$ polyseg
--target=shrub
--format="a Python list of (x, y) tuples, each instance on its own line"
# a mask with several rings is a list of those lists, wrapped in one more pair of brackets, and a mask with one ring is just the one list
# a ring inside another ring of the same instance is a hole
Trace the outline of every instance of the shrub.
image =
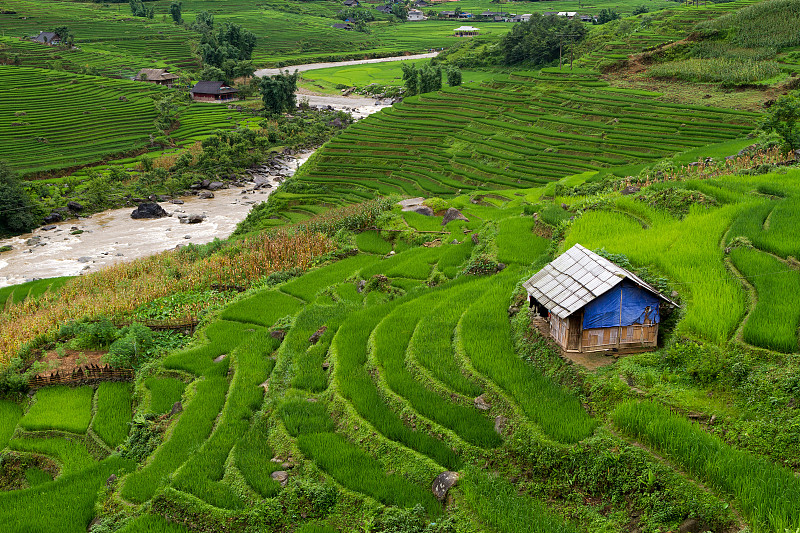
[(103, 361), (113, 367), (126, 368), (132, 367), (137, 368), (145, 361), (154, 343), (153, 335), (150, 329), (143, 325), (135, 323), (122, 330), (121, 337), (115, 341), (111, 345), (107, 354), (103, 357)]

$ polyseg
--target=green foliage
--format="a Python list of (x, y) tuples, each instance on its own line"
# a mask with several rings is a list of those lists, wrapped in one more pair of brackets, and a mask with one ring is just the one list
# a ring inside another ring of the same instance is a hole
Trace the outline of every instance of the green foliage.
[(261, 291), (246, 299), (237, 302), (226, 307), (221, 315), (222, 319), (256, 324), (267, 327), (273, 326), (281, 318), (288, 315), (293, 315), (302, 307), (302, 301), (295, 296), (279, 290)]
[(793, 472), (750, 453), (732, 448), (717, 437), (707, 433), (698, 425), (670, 412), (666, 408), (651, 402), (628, 401), (618, 406), (612, 416), (615, 424), (629, 436), (641, 440), (680, 465), (690, 473), (717, 490), (734, 496), (741, 510), (749, 520), (755, 531), (781, 531), (800, 527), (800, 511), (794, 503), (800, 498), (800, 482)]
[(760, 124), (760, 128), (766, 132), (776, 132), (782, 138), (785, 151), (792, 151), (800, 149), (800, 125), (797, 123), (800, 118), (800, 99), (795, 95), (781, 95), (770, 108), (767, 115)]
[[(596, 18), (596, 23), (600, 25), (605, 24), (611, 21), (620, 19), (621, 17), (620, 13), (612, 9), (608, 8), (603, 8), (605, 9), (601, 9)], [(645, 13), (646, 11), (646, 5), (645, 7)], [(633, 14), (638, 14), (637, 12)], [(642, 13), (642, 11), (639, 12)]]
[(496, 240), (498, 249), (497, 260), (504, 263), (519, 263), (525, 265), (529, 265), (543, 254), (548, 247), (549, 241), (532, 233), (532, 229), (535, 223), (533, 219), (518, 217), (511, 217), (500, 222)]
[(441, 507), (428, 489), (411, 483), (396, 474), (386, 475), (378, 462), (362, 450), (339, 435), (332, 433), (301, 434), (296, 441), (303, 453), (312, 458), (319, 467), (334, 478), (339, 483), (348, 488), (371, 496), (383, 504), (411, 507), (421, 503), (428, 513), (435, 516), (441, 514)]
[(302, 434), (321, 433), (329, 433), (334, 431), (334, 423), (323, 403), (314, 403), (301, 399), (295, 400), (287, 400), (280, 405), (279, 412), (281, 419), (290, 435), (297, 437)]
[(120, 447), (120, 456), (136, 463), (143, 463), (161, 443), (161, 434), (151, 417), (143, 417), (138, 412), (131, 423), (131, 429), (127, 439)]
[(188, 533), (187, 528), (181, 524), (169, 521), (160, 515), (154, 514), (143, 514), (129, 522), (118, 532), (121, 533)]
[(176, 402), (181, 400), (186, 384), (178, 379), (170, 377), (150, 377), (145, 380), (145, 385), (150, 391), (151, 399), (149, 411), (154, 414), (159, 415), (170, 411), (173, 406)]
[(97, 391), (97, 412), (92, 422), (92, 427), (96, 434), (112, 449), (123, 443), (126, 439), (130, 430), (130, 425), (132, 418), (131, 391), (131, 384), (123, 382), (105, 382), (99, 384)]
[(102, 349), (107, 348), (119, 338), (120, 332), (107, 317), (103, 317), (95, 322), (81, 322), (71, 321), (61, 326), (58, 336), (61, 340), (69, 339), (70, 346), (75, 349)]
[(446, 70), (447, 82), (448, 86), (453, 87), (462, 85), (462, 74), (461, 70), (457, 67), (451, 67)]
[(110, 345), (108, 353), (103, 356), (103, 361), (113, 367), (124, 368), (138, 368), (147, 358), (154, 344), (154, 337), (152, 331), (147, 327), (141, 324), (134, 323), (120, 330), (120, 337)]
[(4, 448), (11, 437), (16, 427), (19, 420), (22, 416), (22, 410), (19, 405), (13, 402), (4, 400), (0, 400), (0, 449)]
[(340, 282), (370, 266), (376, 264), (377, 260), (374, 256), (360, 254), (336, 262), (332, 264), (310, 272), (301, 277), (287, 283), (281, 287), (281, 291), (311, 303), (320, 290), (336, 283)]
[(7, 531), (34, 531), (42, 533), (62, 533), (66, 531), (85, 531), (87, 525), (95, 514), (94, 507), (98, 492), (112, 473), (119, 476), (132, 469), (134, 465), (130, 462), (119, 457), (111, 457), (99, 463), (74, 474), (61, 476), (52, 483), (28, 489), (0, 493), (0, 522)]
[(33, 431), (40, 430), (62, 430), (82, 434), (86, 433), (92, 417), (92, 399), (94, 391), (91, 387), (82, 387), (72, 388), (64, 386), (54, 386), (39, 389), (34, 397), (35, 401), (20, 422), (22, 428)]
[(560, 517), (549, 511), (543, 503), (519, 494), (517, 488), (495, 474), (488, 474), (474, 468), (468, 468), (460, 482), (460, 486), (470, 507), (475, 510), (481, 521), (502, 533), (510, 533), (520, 531), (535, 531), (545, 533), (571, 533), (577, 531), (575, 527), (567, 523)]
[(361, 251), (380, 255), (387, 255), (392, 249), (392, 244), (389, 242), (383, 239), (377, 231), (368, 231), (370, 230), (359, 233), (356, 237), (356, 244)]
[(145, 6), (142, 0), (129, 0), (130, 9), (133, 16), (154, 19), (154, 8), (152, 7)]
[(237, 444), (234, 450), (235, 464), (250, 487), (263, 497), (267, 498), (275, 496), (281, 488), (279, 483), (269, 477), (272, 472), (279, 470), (281, 466), (267, 459), (274, 455), (268, 441), (269, 433), (267, 422), (264, 418), (259, 418), (245, 435)]
[(226, 70), (226, 62), (250, 61), (257, 41), (256, 35), (251, 31), (246, 29), (240, 25), (226, 22), (219, 27), (216, 33), (209, 31), (203, 34), (199, 50), (204, 65), (209, 65)]
[(48, 278), (0, 288), (0, 305), (5, 304), (7, 299), (12, 298), (13, 303), (18, 303), (28, 298), (36, 298), (48, 292), (56, 292), (72, 277), (66, 276), (64, 277)]
[(173, 20), (177, 24), (181, 24), (183, 21), (181, 13), (182, 9), (182, 2), (172, 1), (169, 7), (169, 13)]
[(262, 78), (260, 88), (261, 96), (265, 111), (269, 115), (276, 115), (286, 112), (290, 112), (294, 110), (296, 106), (296, 100), (295, 93), (297, 89), (297, 81), (299, 77), (298, 71), (291, 75), (288, 70), (284, 73)]
[(37, 453), (49, 456), (57, 460), (61, 467), (61, 475), (78, 474), (84, 470), (96, 464), (96, 460), (88, 451), (83, 441), (66, 438), (20, 438), (9, 441), (9, 448), (13, 450)]
[(770, 0), (763, 2), (759, 2), (714, 19), (701, 22), (697, 25), (697, 30), (706, 35), (716, 35), (725, 36), (727, 43), (751, 48), (764, 47), (781, 48), (800, 44), (800, 37), (796, 31), (800, 16), (797, 0)]
[(515, 24), (511, 31), (502, 38), (498, 45), (503, 52), (505, 64), (510, 65), (521, 63), (529, 63), (533, 65), (541, 65), (549, 63), (559, 57), (560, 45), (568, 49), (583, 39), (587, 32), (586, 27), (578, 20), (569, 20), (565, 17), (550, 16), (545, 17), (535, 13), (529, 21)]
[(647, 72), (651, 77), (672, 78), (682, 80), (700, 82), (719, 82), (725, 85), (739, 85), (755, 83), (774, 77), (780, 73), (780, 67), (777, 63), (773, 62), (736, 58), (732, 59), (722, 58), (706, 59), (692, 58), (679, 61), (666, 62), (653, 67)]
[(0, 161), (0, 233), (26, 233), (39, 225), (39, 220), (34, 202), (23, 187), (22, 183), (4, 162)]

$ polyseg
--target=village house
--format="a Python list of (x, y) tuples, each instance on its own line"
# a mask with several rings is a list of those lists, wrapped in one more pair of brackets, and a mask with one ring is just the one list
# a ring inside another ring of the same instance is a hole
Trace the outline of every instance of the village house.
[(389, 5), (380, 5), (375, 8), (380, 12), (386, 14), (391, 14), (392, 12), (392, 7)]
[(413, 5), (418, 8), (430, 7), (428, 6), (431, 5), (427, 2), (423, 0), (417, 0)]
[(486, 19), (496, 22), (505, 22), (515, 15), (509, 13), (503, 12), (493, 12), (487, 10), (480, 14), (480, 16)]
[(426, 19), (422, 11), (415, 9), (410, 9), (409, 11), (408, 9), (407, 20), (410, 21), (421, 21)]
[(344, 0), (343, 5), (347, 7), (360, 7), (360, 3), (356, 0)]
[(471, 36), (479, 35), (480, 30), (478, 28), (470, 26), (461, 26), (454, 30), (454, 35), (458, 37)]
[(565, 11), (563, 12), (559, 12), (558, 11), (557, 16), (565, 17), (569, 20), (571, 20), (575, 18), (578, 14), (577, 12), (569, 12)]
[(223, 82), (217, 81), (198, 81), (191, 90), (192, 100), (200, 102), (224, 102), (232, 100), (236, 97), (238, 90), (227, 85)]
[(608, 351), (613, 352), (636, 351), (656, 347), (662, 304), (678, 307), (676, 303), (663, 296), (654, 288), (632, 273), (580, 245), (576, 244), (543, 268), (523, 284), (528, 293), (531, 307), (548, 320), (550, 335), (561, 348), (568, 352), (585, 352)]
[(35, 42), (48, 45), (55, 46), (61, 44), (61, 40), (59, 36), (54, 32), (40, 32), (37, 36), (32, 39)]
[(172, 87), (179, 76), (168, 72), (164, 69), (154, 69), (142, 68), (137, 74), (134, 79), (138, 81), (143, 81), (169, 87)]
[(528, 22), (533, 14), (523, 14), (521, 15), (516, 15), (509, 19), (510, 22)]

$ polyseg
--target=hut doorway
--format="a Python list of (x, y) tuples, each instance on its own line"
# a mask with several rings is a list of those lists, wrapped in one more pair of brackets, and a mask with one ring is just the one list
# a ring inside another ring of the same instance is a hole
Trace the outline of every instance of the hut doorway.
[(582, 319), (579, 312), (569, 317), (567, 350), (574, 350), (579, 351), (581, 347)]

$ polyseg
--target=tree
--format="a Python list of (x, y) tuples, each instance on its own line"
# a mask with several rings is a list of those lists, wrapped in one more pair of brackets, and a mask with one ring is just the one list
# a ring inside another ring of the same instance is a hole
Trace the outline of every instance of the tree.
[(173, 20), (176, 24), (181, 24), (183, 21), (181, 13), (182, 7), (182, 2), (174, 1), (170, 4), (169, 11), (171, 16)]
[(202, 70), (199, 75), (199, 79), (203, 81), (226, 81), (226, 73), (222, 69), (212, 66), (207, 65)]
[(408, 9), (405, 5), (397, 3), (393, 3), (391, 10), (392, 14), (402, 21), (406, 21), (408, 14)]
[(31, 230), (39, 225), (35, 204), (19, 179), (4, 162), (0, 161), (0, 231), (12, 233), (23, 233)]
[(419, 90), (419, 77), (417, 69), (413, 64), (403, 62), (401, 63), (402, 77), (406, 91), (404, 92), (408, 96), (412, 96), (418, 94)]
[(420, 81), (419, 92), (424, 93), (440, 90), (442, 86), (442, 71), (441, 66), (426, 65), (419, 70), (420, 73), (419, 78)]
[(57, 35), (63, 45), (72, 46), (74, 43), (74, 36), (70, 29), (66, 26), (61, 26), (54, 28), (53, 32)]
[(216, 35), (210, 32), (204, 34), (201, 40), (200, 52), (204, 65), (209, 65), (221, 68), (226, 60), (233, 60), (237, 61), (250, 60), (257, 41), (255, 34), (239, 25), (226, 23), (220, 28)]
[(191, 28), (201, 33), (206, 33), (210, 32), (213, 28), (214, 23), (214, 19), (213, 15), (206, 11), (202, 11), (197, 14), (195, 18), (195, 22)]
[(142, 0), (129, 0), (129, 4), (133, 15), (138, 17), (142, 17), (152, 19), (154, 16), (154, 8), (145, 6)]
[(565, 17), (550, 16), (544, 17), (536, 13), (529, 21), (515, 24), (511, 31), (501, 38), (498, 46), (504, 55), (504, 62), (509, 65), (525, 62), (535, 65), (546, 64), (558, 59), (559, 55), (584, 38), (588, 30), (579, 20), (569, 20)]
[(640, 5), (634, 8), (632, 15), (636, 15), (648, 13), (649, 9), (647, 5), (643, 4)]
[(284, 74), (280, 74), (262, 78), (260, 88), (265, 111), (268, 115), (277, 115), (281, 113), (294, 110), (296, 106), (296, 100), (295, 93), (297, 89), (297, 81), (299, 78), (299, 73), (297, 70), (291, 75), (287, 69)]
[(617, 12), (611, 9), (601, 9), (597, 17), (596, 21), (597, 24), (601, 25), (621, 18), (621, 15)]
[(783, 141), (783, 149), (788, 152), (800, 149), (800, 125), (797, 124), (800, 119), (800, 99), (795, 95), (783, 95), (772, 105), (768, 114), (763, 120), (760, 126), (762, 130), (768, 133), (774, 132), (778, 134)]
[(451, 67), (447, 69), (447, 82), (448, 86), (452, 87), (461, 85), (462, 81), (462, 73), (460, 69), (456, 67)]

